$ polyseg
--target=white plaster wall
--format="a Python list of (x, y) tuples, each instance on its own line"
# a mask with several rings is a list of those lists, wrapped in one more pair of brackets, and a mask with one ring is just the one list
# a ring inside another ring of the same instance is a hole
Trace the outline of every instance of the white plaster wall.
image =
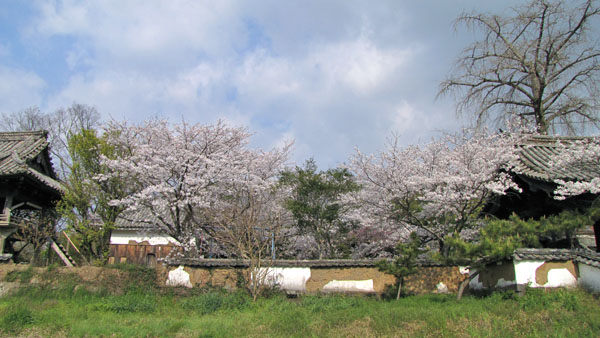
[(365, 280), (353, 281), (343, 280), (339, 281), (337, 280), (333, 280), (326, 284), (322, 289), (323, 292), (350, 292), (371, 293), (375, 292), (372, 278), (369, 280)]
[(179, 245), (179, 243), (173, 238), (169, 236), (155, 232), (141, 232), (129, 230), (114, 230), (111, 235), (110, 244), (129, 244), (129, 241), (132, 240), (138, 243), (144, 242), (146, 241), (152, 245), (163, 245), (172, 244)]
[(515, 271), (515, 279), (517, 284), (526, 285), (533, 287), (537, 287), (541, 286), (536, 283), (536, 272), (537, 268), (544, 264), (546, 261), (529, 261), (514, 261)]
[(179, 267), (173, 270), (169, 271), (168, 276), (166, 283), (167, 286), (183, 286), (189, 288), (193, 288), (190, 279), (190, 274), (185, 271), (183, 266), (179, 266)]
[(573, 276), (569, 270), (565, 268), (559, 269), (553, 269), (548, 271), (548, 282), (542, 286), (545, 287), (573, 287), (577, 286), (577, 280), (575, 276)]
[(600, 292), (600, 268), (585, 264), (581, 263), (580, 262), (579, 266), (579, 282), (581, 286), (589, 290), (596, 292)]
[(498, 288), (502, 288), (511, 286), (516, 284), (517, 283), (513, 280), (506, 280), (502, 278), (500, 278), (497, 282), (495, 287)]
[(261, 268), (261, 274), (267, 272), (266, 281), (269, 285), (277, 285), (282, 290), (290, 292), (306, 292), (306, 283), (311, 276), (310, 268), (302, 268), (298, 267), (290, 268), (279, 268), (276, 267), (272, 268)]
[(526, 260), (524, 261), (515, 261), (515, 275), (517, 284), (522, 284), (527, 285), (530, 287), (573, 287), (577, 285), (577, 280), (575, 276), (573, 276), (569, 270), (565, 268), (555, 269), (548, 270), (548, 281), (546, 284), (542, 285), (536, 283), (536, 270), (546, 262), (544, 261), (530, 261)]

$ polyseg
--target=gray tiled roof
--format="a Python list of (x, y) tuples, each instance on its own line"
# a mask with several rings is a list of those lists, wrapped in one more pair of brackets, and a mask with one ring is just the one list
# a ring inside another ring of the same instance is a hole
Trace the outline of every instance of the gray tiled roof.
[[(590, 250), (574, 249), (522, 248), (515, 250), (513, 257), (515, 261), (531, 260), (538, 261), (567, 261), (571, 260), (600, 268), (600, 254)], [(338, 267), (377, 267), (377, 260), (356, 260), (337, 259), (333, 260), (274, 260), (271, 265), (278, 267), (309, 267), (313, 268)], [(245, 267), (249, 266), (249, 262), (244, 260), (228, 259), (215, 259), (185, 258), (177, 257), (173, 258), (165, 259), (164, 262), (169, 265), (180, 265), (210, 267)], [(430, 260), (421, 260), (417, 262), (417, 266), (426, 267), (447, 266)]]
[(597, 267), (600, 267), (600, 254), (591, 250), (577, 249), (534, 249), (530, 248), (526, 249), (524, 248), (515, 250), (513, 257), (515, 261), (529, 260), (560, 261), (573, 260), (577, 262), (586, 264)]
[(520, 151), (519, 162), (517, 166), (517, 170), (519, 174), (543, 181), (552, 182), (556, 179), (577, 180), (588, 180), (600, 176), (600, 167), (585, 165), (581, 167), (572, 167), (567, 170), (557, 170), (550, 167), (550, 158), (554, 156), (560, 155), (558, 144), (569, 144), (591, 138), (581, 137), (549, 136), (540, 135), (526, 137), (524, 143), (519, 145)]
[(588, 250), (579, 250), (575, 259), (577, 262), (586, 264), (592, 266), (596, 267), (600, 267), (600, 253), (595, 252)]
[(549, 249), (545, 248), (541, 249), (529, 248), (516, 249), (514, 253), (513, 258), (518, 261), (525, 260), (560, 260), (570, 260), (576, 258), (576, 251), (569, 249)]
[(115, 228), (121, 230), (156, 230), (160, 228), (158, 225), (158, 221), (154, 215), (149, 211), (145, 209), (141, 208), (137, 210), (126, 210), (119, 216), (115, 222)]
[[(269, 261), (274, 267), (306, 267), (315, 268), (338, 267), (377, 267), (377, 260), (366, 259), (362, 260), (340, 259), (327, 259), (325, 260), (279, 260)], [(164, 261), (169, 265), (184, 265), (191, 266), (214, 267), (249, 267), (249, 261), (245, 260), (227, 259), (171, 258)], [(423, 267), (427, 267), (446, 266), (441, 264), (430, 261), (422, 261), (416, 265)]]
[[(52, 168), (48, 153), (47, 131), (33, 131), (29, 132), (0, 132), (0, 176), (26, 175), (59, 192), (63, 191), (62, 185), (56, 180), (56, 176)], [(50, 166), (48, 173), (43, 173), (31, 167), (27, 162), (34, 159), (41, 154), (46, 157)]]

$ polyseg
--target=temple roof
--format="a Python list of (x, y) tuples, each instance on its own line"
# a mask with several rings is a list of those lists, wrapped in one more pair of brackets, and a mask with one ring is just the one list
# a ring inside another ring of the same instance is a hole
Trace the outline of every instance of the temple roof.
[(24, 175), (48, 187), (57, 192), (62, 192), (64, 187), (57, 181), (56, 176), (51, 163), (48, 150), (47, 131), (30, 131), (28, 132), (0, 132), (0, 177), (5, 176), (13, 176)]
[(116, 220), (114, 225), (116, 229), (123, 230), (160, 230), (159, 221), (150, 211), (145, 208), (141, 208), (137, 210), (126, 210), (120, 214)]
[(574, 137), (556, 136), (537, 135), (526, 137), (524, 142), (520, 146), (520, 156), (516, 171), (521, 175), (543, 181), (548, 182), (554, 182), (555, 179), (574, 180), (590, 180), (596, 177), (600, 177), (600, 167), (589, 163), (583, 163), (579, 166), (560, 170), (550, 166), (551, 158), (560, 154), (560, 144), (571, 144), (578, 141), (589, 140), (593, 138), (587, 137)]

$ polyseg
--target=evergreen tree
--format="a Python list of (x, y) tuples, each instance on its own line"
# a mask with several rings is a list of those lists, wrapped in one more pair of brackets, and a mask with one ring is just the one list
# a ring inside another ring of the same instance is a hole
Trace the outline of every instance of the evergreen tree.
[(293, 170), (281, 173), (280, 183), (291, 188), (291, 196), (286, 202), (287, 209), (291, 211), (295, 221), (296, 230), (298, 235), (311, 237), (315, 243), (316, 255), (318, 259), (343, 257), (349, 255), (349, 235), (354, 227), (352, 223), (344, 221), (341, 216), (347, 207), (340, 199), (343, 194), (358, 190), (359, 186), (354, 182), (352, 174), (345, 168), (328, 169), (327, 171), (318, 171), (317, 166), (313, 159), (308, 159), (303, 167), (297, 167)]

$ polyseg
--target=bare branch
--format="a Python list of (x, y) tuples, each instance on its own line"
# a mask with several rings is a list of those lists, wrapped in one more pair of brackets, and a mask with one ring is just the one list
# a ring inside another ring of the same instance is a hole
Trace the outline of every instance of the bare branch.
[[(551, 131), (566, 132), (584, 131), (587, 123), (592, 125), (600, 121), (598, 109), (600, 94), (597, 83), (600, 72), (600, 50), (597, 43), (589, 40), (592, 21), (600, 15), (600, 10), (596, 0), (588, 0), (579, 5), (572, 5), (560, 0), (531, 0), (528, 4), (513, 9), (513, 16), (501, 16), (477, 13), (463, 14), (456, 20), (455, 25), (464, 24), (469, 29), (482, 32), (482, 37), (467, 47), (457, 61), (452, 75), (441, 83), (438, 96), (452, 94), (457, 101), (457, 113), (474, 113), (481, 125), (509, 114), (518, 116), (535, 124), (538, 132), (547, 133)], [(576, 116), (581, 125), (574, 124), (571, 115)]]

